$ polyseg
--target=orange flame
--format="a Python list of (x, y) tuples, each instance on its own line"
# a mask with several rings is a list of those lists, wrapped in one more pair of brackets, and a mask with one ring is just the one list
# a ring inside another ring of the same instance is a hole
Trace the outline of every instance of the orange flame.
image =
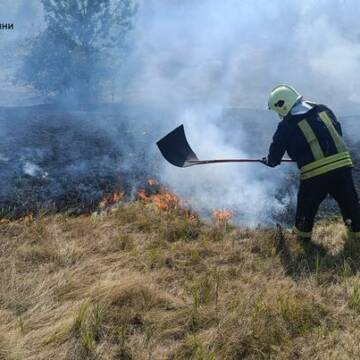
[(157, 181), (154, 179), (148, 179), (147, 183), (148, 183), (149, 186), (156, 186), (157, 185)]
[(115, 204), (122, 200), (125, 194), (124, 192), (115, 192), (108, 196), (106, 196), (100, 201), (99, 206), (102, 209)]
[(139, 193), (137, 194), (139, 199), (146, 202), (151, 200), (151, 197), (146, 194), (145, 190), (141, 190), (137, 192)]
[(25, 216), (20, 218), (19, 221), (25, 223), (23, 224), (28, 224), (32, 222), (33, 220), (33, 215), (34, 214), (30, 213), (26, 215)]
[(158, 193), (151, 195), (147, 195), (145, 190), (140, 190), (138, 193), (138, 197), (141, 201), (154, 203), (156, 207), (160, 210), (167, 211), (171, 210), (178, 209), (182, 206), (180, 206), (180, 201), (176, 195), (170, 192), (163, 187), (161, 187)]
[(198, 216), (187, 206), (185, 202), (181, 201), (174, 193), (170, 192), (167, 188), (163, 186), (159, 186), (159, 183), (154, 179), (149, 179), (146, 183), (150, 186), (157, 186), (156, 188), (144, 189), (140, 189), (137, 194), (138, 199), (143, 202), (152, 204), (161, 211), (167, 212), (171, 211), (175, 211), (192, 221), (198, 221)]
[[(174, 194), (161, 185), (156, 191), (155, 195), (153, 189), (147, 192), (146, 190), (142, 189), (138, 191), (138, 199), (145, 202), (152, 203), (160, 210), (164, 211), (168, 211), (172, 210), (181, 209), (182, 207), (180, 203), (180, 199)], [(155, 186), (159, 183), (154, 179), (148, 179), (147, 183), (150, 186)]]
[[(28, 214), (23, 216), (23, 217), (18, 218), (17, 221), (21, 222), (21, 223), (28, 224), (32, 222), (33, 222), (34, 218), (32, 213), (28, 213)], [(17, 220), (11, 220), (7, 218), (0, 218), (0, 225), (6, 224), (10, 224), (12, 221), (16, 221)]]
[(220, 223), (226, 223), (230, 221), (234, 214), (232, 211), (224, 209), (225, 210), (214, 210), (212, 214), (214, 220)]
[(164, 211), (174, 210), (180, 208), (180, 205), (179, 200), (176, 195), (173, 194), (169, 192), (165, 191), (165, 192), (160, 193), (153, 196), (153, 201), (157, 208)]

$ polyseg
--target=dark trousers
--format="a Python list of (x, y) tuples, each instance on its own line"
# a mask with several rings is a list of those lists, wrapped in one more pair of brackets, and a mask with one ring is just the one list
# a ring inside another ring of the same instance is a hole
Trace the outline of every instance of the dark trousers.
[(310, 233), (313, 227), (316, 214), (321, 203), (327, 195), (331, 195), (337, 202), (341, 211), (345, 223), (351, 220), (350, 230), (353, 232), (360, 232), (360, 210), (357, 193), (354, 185), (351, 168), (342, 168), (319, 176), (305, 180), (300, 182), (297, 205), (295, 225), (297, 230), (304, 233)]

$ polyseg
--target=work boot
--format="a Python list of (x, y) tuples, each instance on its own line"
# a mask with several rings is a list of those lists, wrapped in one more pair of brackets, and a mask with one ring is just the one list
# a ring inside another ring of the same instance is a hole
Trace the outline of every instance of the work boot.
[(311, 236), (302, 236), (299, 234), (297, 234), (296, 238), (298, 242), (302, 245), (304, 252), (306, 256), (317, 256), (322, 257), (326, 255), (326, 249), (321, 245), (315, 243), (311, 241)]
[(326, 250), (322, 245), (314, 243), (308, 239), (303, 240), (303, 247), (306, 254), (311, 255), (322, 257), (326, 255)]
[(356, 241), (360, 241), (360, 232), (355, 232), (350, 229), (348, 229), (348, 238), (353, 240)]
[(354, 232), (350, 230), (352, 229), (348, 229), (348, 235), (344, 245), (344, 253), (346, 257), (350, 257), (357, 256), (359, 255), (360, 243), (360, 232)]

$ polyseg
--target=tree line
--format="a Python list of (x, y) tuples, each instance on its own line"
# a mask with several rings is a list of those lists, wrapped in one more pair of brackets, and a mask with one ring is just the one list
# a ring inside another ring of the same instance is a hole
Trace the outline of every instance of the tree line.
[(38, 36), (29, 40), (23, 55), (22, 65), (17, 75), (17, 81), (22, 84), (30, 86), (39, 91), (48, 98), (57, 101), (75, 101), (81, 105), (99, 102), (104, 89), (111, 84), (116, 58), (126, 55), (128, 36), (134, 26), (134, 20), (139, 6), (132, 0), (41, 0), (45, 14), (45, 28)]

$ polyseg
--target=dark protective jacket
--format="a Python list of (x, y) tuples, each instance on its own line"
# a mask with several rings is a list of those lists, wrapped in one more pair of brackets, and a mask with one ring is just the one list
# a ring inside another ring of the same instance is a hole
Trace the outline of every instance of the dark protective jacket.
[(273, 141), (270, 147), (267, 160), (269, 166), (275, 166), (279, 165), (285, 152), (287, 152), (290, 158), (296, 162), (301, 172), (301, 179), (305, 180), (342, 167), (351, 167), (352, 163), (350, 155), (343, 141), (341, 126), (332, 111), (324, 105), (311, 104), (315, 106), (305, 114), (293, 115), (289, 114), (280, 122), (276, 131), (273, 137)]

